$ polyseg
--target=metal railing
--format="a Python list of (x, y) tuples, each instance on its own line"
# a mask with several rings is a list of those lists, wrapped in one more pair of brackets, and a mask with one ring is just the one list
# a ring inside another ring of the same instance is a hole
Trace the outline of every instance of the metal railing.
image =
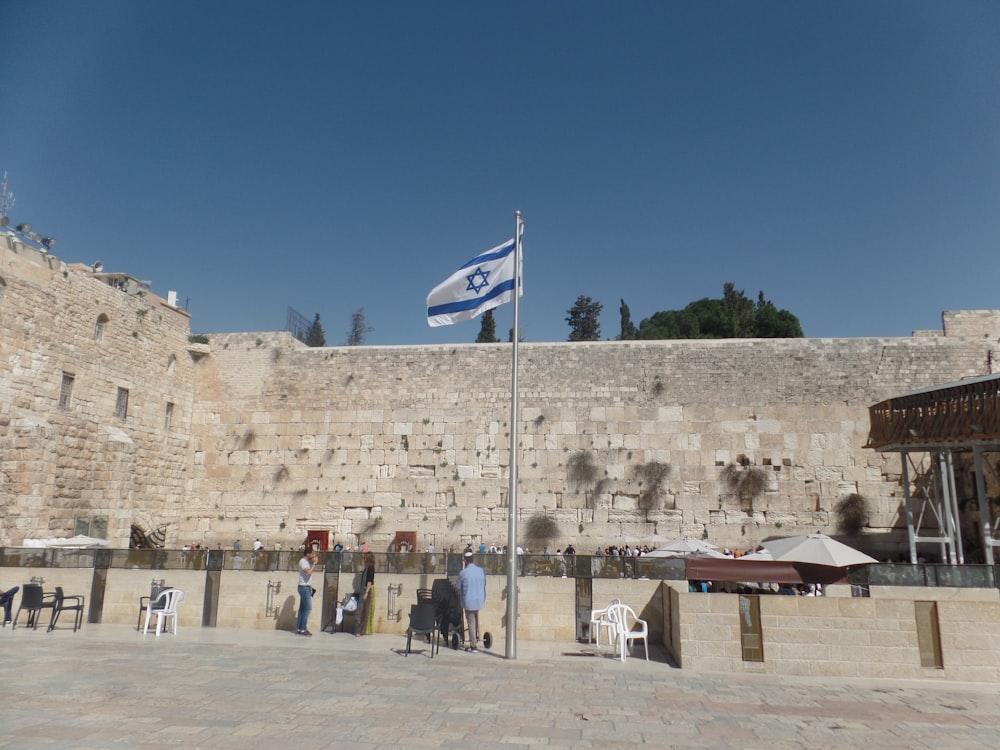
[[(0, 548), (0, 568), (114, 568), (158, 571), (177, 570), (296, 572), (301, 553), (297, 551), (177, 550), (85, 549)], [(566, 556), (562, 562), (552, 555), (520, 555), (519, 575), (534, 577), (617, 579), (686, 580), (685, 558), (624, 557), (579, 555)], [(969, 565), (878, 563), (856, 569), (847, 576), (850, 583), (860, 585), (976, 588), (1000, 588), (1000, 571), (996, 565)], [(457, 576), (463, 565), (461, 552), (438, 553), (375, 553), (376, 571), (383, 574), (421, 574), (439, 578)], [(361, 552), (320, 552), (316, 570), (331, 573), (358, 573), (364, 566)], [(475, 560), (489, 575), (506, 575), (506, 558), (504, 554), (476, 553)]]

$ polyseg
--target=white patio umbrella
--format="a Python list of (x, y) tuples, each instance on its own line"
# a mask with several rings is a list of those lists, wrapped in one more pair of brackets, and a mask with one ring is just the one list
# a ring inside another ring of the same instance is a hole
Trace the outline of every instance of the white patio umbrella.
[(45, 546), (49, 547), (66, 548), (83, 548), (106, 547), (110, 544), (108, 540), (82, 535), (77, 535), (69, 538), (59, 538), (46, 540)]
[(716, 549), (708, 549), (706, 550), (698, 551), (686, 554), (684, 557), (689, 558), (703, 558), (726, 559), (732, 559), (732, 557), (721, 552)]
[(652, 557), (681, 557), (689, 555), (693, 553), (704, 553), (717, 551), (717, 546), (699, 539), (687, 537), (681, 539), (677, 539), (655, 549), (643, 556)]
[(774, 559), (771, 553), (765, 548), (765, 549), (746, 554), (739, 557), (740, 560), (767, 560), (769, 561)]
[(878, 562), (877, 560), (862, 552), (831, 538), (824, 534), (812, 534), (778, 539), (763, 542), (764, 546), (776, 561), (808, 563), (838, 568)]

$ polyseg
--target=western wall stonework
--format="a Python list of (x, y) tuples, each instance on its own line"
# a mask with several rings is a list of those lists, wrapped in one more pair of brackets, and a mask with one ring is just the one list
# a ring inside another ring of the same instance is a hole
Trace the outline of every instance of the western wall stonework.
[[(504, 544), (507, 536), (511, 353), (509, 345), (382, 346), (307, 348), (285, 332), (209, 334), (209, 344), (188, 344), (189, 317), (153, 295), (130, 296), (100, 280), (88, 267), (70, 266), (0, 235), (0, 446), (0, 490), (3, 494), (0, 545), (17, 545), (26, 537), (70, 534), (89, 518), (106, 520), (108, 538), (125, 547), (132, 524), (148, 532), (161, 530), (169, 547), (190, 543), (229, 547), (237, 539), (298, 546), (308, 531), (325, 531), (350, 547), (364, 540), (381, 551), (402, 531), (415, 532), (418, 546), (461, 547), (468, 543)], [(614, 543), (696, 535), (730, 548), (747, 548), (770, 536), (833, 530), (832, 507), (847, 494), (859, 493), (869, 501), (869, 541), (902, 528), (899, 456), (866, 450), (869, 406), (893, 395), (987, 373), (1000, 332), (1000, 311), (963, 311), (946, 314), (938, 334), (899, 338), (550, 343), (521, 345), (518, 508), (522, 533), (531, 517), (543, 513), (559, 524), (552, 549), (572, 542), (579, 552)], [(75, 378), (69, 406), (59, 406), (63, 372)], [(129, 413), (115, 417), (118, 388), (129, 389)], [(95, 320), (108, 316), (102, 340), (95, 341)]]
[[(991, 339), (976, 337), (678, 341), (521, 344), (518, 511), (522, 522), (541, 512), (559, 522), (553, 549), (571, 542), (581, 552), (624, 540), (703, 536), (721, 546), (746, 549), (768, 536), (832, 530), (831, 508), (844, 496), (858, 492), (869, 501), (871, 534), (901, 527), (898, 456), (867, 450), (868, 406), (893, 395), (984, 373)], [(192, 492), (208, 503), (211, 529), (246, 530), (266, 541), (300, 542), (307, 529), (328, 529), (347, 546), (366, 540), (383, 550), (397, 531), (416, 531), (419, 546), (455, 547), (506, 541), (511, 354), (509, 345), (305, 348), (292, 339), (264, 341), (261, 334), (212, 335), (212, 354), (196, 365)], [(765, 482), (756, 496), (740, 497), (725, 476), (755, 469)]]

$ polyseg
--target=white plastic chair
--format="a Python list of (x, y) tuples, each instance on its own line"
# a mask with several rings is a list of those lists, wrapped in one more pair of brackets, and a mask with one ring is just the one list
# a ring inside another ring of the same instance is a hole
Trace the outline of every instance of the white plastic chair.
[(616, 623), (609, 617), (610, 608), (614, 605), (620, 604), (620, 600), (615, 599), (607, 606), (601, 609), (592, 610), (589, 625), (589, 642), (594, 642), (596, 632), (596, 644), (599, 648), (601, 644), (601, 631), (606, 629), (608, 633), (608, 640), (609, 644), (613, 643), (615, 639), (616, 629)]
[(647, 622), (639, 618), (632, 608), (624, 604), (617, 604), (610, 607), (609, 615), (616, 625), (618, 645), (622, 662), (626, 661), (628, 651), (636, 640), (643, 640), (646, 660), (649, 661), (648, 648), (648, 627)]
[[(155, 632), (157, 636), (172, 624), (172, 632), (175, 636), (177, 632), (177, 607), (184, 598), (184, 592), (179, 589), (167, 589), (159, 593), (156, 599), (150, 602), (146, 610), (146, 618), (143, 633), (147, 634), (151, 618), (154, 614), (156, 618)], [(162, 603), (162, 607), (157, 606)]]

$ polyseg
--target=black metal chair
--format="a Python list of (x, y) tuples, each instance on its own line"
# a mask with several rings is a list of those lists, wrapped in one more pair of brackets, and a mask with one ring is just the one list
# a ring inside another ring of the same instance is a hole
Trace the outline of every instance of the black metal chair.
[[(411, 641), (413, 635), (426, 635), (430, 644), (431, 659), (435, 654), (435, 646), (439, 652), (440, 644), (440, 636), (437, 626), (437, 610), (431, 601), (423, 600), (414, 605), (411, 605), (409, 625), (407, 629), (407, 635), (406, 656), (411, 652)], [(436, 642), (434, 638), (436, 632), (438, 634)]]
[(462, 625), (462, 610), (458, 593), (454, 586), (448, 578), (433, 580), (432, 587), (432, 601), (436, 610), (438, 621), (438, 627), (446, 645), (450, 644), (453, 649), (457, 650), (464, 639), (464, 631)]
[(44, 594), (41, 584), (25, 584), (22, 589), (21, 602), (12, 624), (12, 629), (16, 628), (20, 614), (23, 610), (27, 610), (27, 626), (37, 629), (38, 620), (43, 609), (53, 609), (55, 604), (55, 594)]
[(65, 595), (62, 588), (57, 586), (55, 590), (53, 609), (51, 620), (47, 630), (50, 632), (54, 629), (59, 616), (64, 611), (69, 611), (74, 613), (74, 621), (73, 632), (82, 627), (85, 597), (81, 595)]

